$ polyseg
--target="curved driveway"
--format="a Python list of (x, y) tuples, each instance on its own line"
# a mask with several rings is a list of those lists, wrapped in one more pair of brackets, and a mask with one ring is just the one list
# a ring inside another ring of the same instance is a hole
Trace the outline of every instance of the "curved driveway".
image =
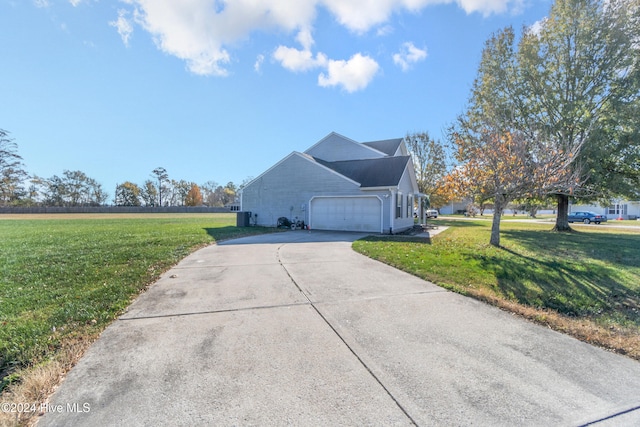
[(500, 310), (453, 293), (355, 253), (350, 246), (359, 234), (297, 231), (239, 239), (207, 247), (186, 258), (133, 303), (126, 314), (109, 327), (75, 367), (52, 399), (51, 407), (60, 411), (46, 413), (39, 426), (258, 425), (488, 425), (563, 425), (640, 425), (640, 363), (615, 355), (518, 318)]

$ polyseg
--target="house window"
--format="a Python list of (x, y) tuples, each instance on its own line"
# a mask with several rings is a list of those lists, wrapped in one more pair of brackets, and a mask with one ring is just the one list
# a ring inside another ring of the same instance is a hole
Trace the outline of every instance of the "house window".
[(412, 209), (413, 204), (413, 200), (412, 196), (408, 195), (406, 201), (406, 218), (410, 218), (412, 215), (411, 209)]
[(397, 193), (396, 196), (396, 218), (401, 218), (402, 216), (402, 195), (401, 193)]
[(619, 216), (623, 215), (627, 215), (627, 205), (625, 204), (616, 204), (614, 205), (609, 207), (608, 210), (608, 214), (611, 215)]

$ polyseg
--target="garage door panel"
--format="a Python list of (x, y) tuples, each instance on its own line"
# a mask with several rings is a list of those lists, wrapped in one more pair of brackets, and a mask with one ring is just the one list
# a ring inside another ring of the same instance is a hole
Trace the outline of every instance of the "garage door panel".
[(354, 231), (381, 232), (381, 218), (382, 208), (380, 199), (376, 197), (321, 197), (312, 199), (311, 206), (311, 228), (317, 229)]

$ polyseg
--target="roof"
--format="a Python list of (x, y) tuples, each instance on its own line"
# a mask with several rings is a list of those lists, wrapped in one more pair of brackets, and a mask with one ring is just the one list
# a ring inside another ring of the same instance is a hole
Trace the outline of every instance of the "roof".
[(384, 153), (389, 156), (394, 156), (398, 148), (403, 140), (403, 138), (396, 138), (394, 139), (383, 140), (377, 141), (365, 142), (361, 145), (365, 145), (376, 150)]
[(313, 159), (318, 163), (354, 181), (360, 183), (361, 187), (384, 187), (397, 186), (402, 178), (408, 162), (411, 156), (396, 156), (370, 159), (328, 162), (317, 158)]

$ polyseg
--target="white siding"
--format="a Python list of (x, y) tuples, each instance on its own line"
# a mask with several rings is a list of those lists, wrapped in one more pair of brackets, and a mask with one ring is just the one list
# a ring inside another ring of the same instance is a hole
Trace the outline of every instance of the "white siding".
[[(408, 170), (405, 170), (405, 173), (402, 178), (398, 187), (402, 197), (402, 205), (400, 218), (395, 218), (395, 200), (394, 203), (394, 217), (393, 232), (396, 233), (401, 232), (414, 226), (413, 208), (407, 205), (407, 196), (413, 196), (417, 190), (412, 184), (412, 180)], [(410, 211), (409, 215), (406, 214)]]
[(359, 186), (331, 171), (306, 159), (300, 153), (294, 153), (247, 185), (242, 192), (242, 210), (258, 214), (257, 224), (264, 226), (275, 226), (279, 217), (298, 218), (308, 223), (308, 205), (312, 197), (320, 194), (325, 195), (337, 195), (360, 194)]

